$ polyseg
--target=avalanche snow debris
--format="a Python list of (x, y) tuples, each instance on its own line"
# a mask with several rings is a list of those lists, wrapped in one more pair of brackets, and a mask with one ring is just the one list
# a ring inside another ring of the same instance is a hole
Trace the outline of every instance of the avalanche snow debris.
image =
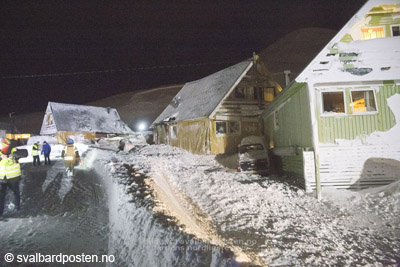
[[(239, 239), (245, 233), (250, 233), (248, 237), (262, 242), (246, 250), (260, 254), (269, 265), (284, 259), (292, 264), (304, 265), (309, 264), (331, 265), (356, 263), (361, 264), (384, 264), (395, 261), (400, 249), (399, 229), (391, 227), (399, 224), (399, 189), (391, 194), (386, 191), (380, 194), (344, 191), (336, 192), (326, 192), (327, 198), (320, 202), (300, 189), (267, 179), (261, 182), (252, 182), (251, 179), (259, 179), (252, 175), (248, 176), (241, 173), (228, 172), (216, 162), (212, 155), (193, 155), (180, 149), (161, 145), (145, 147), (130, 160), (141, 162), (149, 171), (149, 176), (157, 168), (165, 171), (171, 183), (190, 197), (204, 212), (209, 214), (221, 237)], [(388, 260), (384, 263), (377, 253), (377, 247), (381, 247)], [(389, 246), (383, 237), (390, 237), (394, 239)], [(341, 199), (341, 195), (346, 195), (347, 199)]]
[[(241, 245), (245, 253), (255, 253), (269, 265), (317, 265), (321, 266), (338, 265), (395, 265), (399, 263), (400, 245), (400, 181), (387, 186), (357, 192), (344, 190), (323, 190), (324, 199), (319, 201), (301, 189), (269, 178), (263, 179), (255, 175), (231, 172), (220, 166), (212, 155), (194, 155), (180, 149), (163, 145), (144, 146), (130, 153), (115, 155), (119, 162), (107, 161), (107, 168), (118, 175), (114, 177), (125, 186), (130, 195), (141, 200), (141, 204), (150, 207), (156, 207), (152, 193), (145, 183), (161, 170), (173, 187), (187, 195), (204, 213), (211, 216), (212, 223), (223, 240), (244, 240), (243, 245), (251, 242), (252, 246)], [(155, 209), (154, 217), (163, 217), (160, 221), (168, 226), (176, 220), (164, 216)], [(159, 208), (163, 203), (156, 203)]]

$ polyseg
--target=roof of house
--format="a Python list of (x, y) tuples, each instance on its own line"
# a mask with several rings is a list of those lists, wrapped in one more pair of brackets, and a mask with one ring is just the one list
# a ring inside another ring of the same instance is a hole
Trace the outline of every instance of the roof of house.
[[(296, 79), (297, 82), (307, 82), (312, 84), (325, 83), (378, 81), (387, 80), (399, 80), (400, 58), (399, 48), (400, 41), (400, 37), (395, 37), (379, 38), (368, 40), (353, 40), (352, 35), (361, 34), (360, 21), (368, 20), (366, 16), (374, 6), (381, 5), (390, 5), (390, 8), (399, 12), (400, 6), (397, 0), (369, 0), (349, 21), (338, 33), (321, 51), (302, 72)], [(332, 56), (332, 49), (337, 49), (337, 53)], [(346, 61), (346, 56), (352, 60)]]
[(70, 104), (51, 102), (47, 103), (51, 109), (56, 127), (58, 131), (90, 132), (103, 133), (124, 133), (133, 131), (120, 119), (117, 109), (106, 107), (100, 107)]
[(212, 113), (241, 77), (252, 65), (252, 60), (247, 60), (222, 70), (196, 81), (186, 83), (182, 89), (178, 93), (171, 102), (157, 118), (152, 125), (158, 124), (164, 121), (181, 121), (200, 118), (209, 117)]

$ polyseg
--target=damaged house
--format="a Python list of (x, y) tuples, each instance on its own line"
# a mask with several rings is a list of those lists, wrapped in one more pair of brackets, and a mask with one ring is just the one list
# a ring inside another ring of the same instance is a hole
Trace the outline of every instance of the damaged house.
[(274, 98), (281, 89), (270, 77), (264, 65), (257, 60), (256, 58), (244, 61), (196, 81), (186, 83), (166, 108), (152, 124), (155, 142), (159, 144), (167, 144), (185, 149), (195, 153), (209, 153), (213, 154), (237, 152), (237, 147), (243, 137), (251, 135), (261, 135), (262, 128), (259, 119), (259, 115)]
[(367, 187), (387, 184), (400, 179), (400, 30), (400, 2), (391, 0), (369, 0), (311, 62), (303, 71), (271, 104), (262, 114), (266, 141), (269, 146), (274, 164), (279, 166), (285, 172), (294, 174), (300, 184), (310, 191), (316, 189), (319, 195), (321, 187), (350, 188), (359, 189)]
[(69, 138), (73, 137), (77, 139), (90, 139), (102, 137), (106, 137), (110, 134), (115, 134), (120, 135), (133, 132), (121, 119), (116, 109), (108, 107), (100, 107), (61, 103), (49, 102), (45, 113), (40, 133), (42, 135), (51, 135), (56, 136), (59, 143), (65, 143)]

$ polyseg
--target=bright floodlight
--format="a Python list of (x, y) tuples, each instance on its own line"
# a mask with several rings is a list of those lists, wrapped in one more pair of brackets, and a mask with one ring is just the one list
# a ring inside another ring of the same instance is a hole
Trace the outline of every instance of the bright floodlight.
[(143, 122), (142, 122), (138, 124), (138, 130), (140, 131), (144, 131), (146, 128), (146, 124)]

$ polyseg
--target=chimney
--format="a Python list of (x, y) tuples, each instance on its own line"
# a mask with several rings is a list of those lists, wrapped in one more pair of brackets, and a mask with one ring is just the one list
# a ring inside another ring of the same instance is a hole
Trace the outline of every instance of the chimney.
[(284, 70), (285, 84), (286, 87), (290, 82), (290, 77), (291, 71), (289, 70)]
[(110, 114), (110, 112), (111, 108), (109, 107), (107, 107), (107, 113)]

